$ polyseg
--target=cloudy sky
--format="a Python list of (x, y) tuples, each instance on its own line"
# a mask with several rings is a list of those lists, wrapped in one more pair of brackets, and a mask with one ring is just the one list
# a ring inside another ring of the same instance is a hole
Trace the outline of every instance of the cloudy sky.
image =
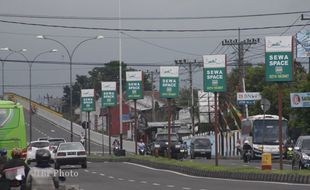
[[(300, 14), (286, 14), (257, 17), (253, 16), (237, 17), (233, 16), (309, 11), (310, 4), (309, 0), (213, 0), (120, 0), (121, 16), (121, 28), (143, 31), (123, 31), (122, 37), (122, 59), (125, 63), (141, 65), (136, 69), (147, 70), (160, 69), (149, 65), (172, 65), (175, 59), (202, 60), (202, 55), (211, 54), (227, 54), (229, 64), (233, 64), (237, 58), (233, 47), (220, 45), (224, 39), (236, 39), (239, 33), (236, 29), (240, 28), (241, 39), (254, 38), (261, 38), (260, 44), (252, 45), (245, 54), (245, 61), (257, 63), (264, 60), (263, 54), (264, 36), (293, 35), (301, 29), (307, 27), (296, 27), (273, 29), (261, 29), (243, 30), (247, 28), (258, 28), (274, 26), (299, 25), (306, 24), (308, 21), (300, 21)], [(40, 53), (55, 48), (59, 49), (59, 53), (45, 54), (36, 59), (40, 61), (68, 62), (68, 56), (64, 48), (52, 41), (36, 39), (36, 35), (44, 35), (62, 42), (71, 53), (79, 42), (97, 35), (103, 35), (105, 39), (88, 41), (79, 47), (73, 57), (73, 62), (104, 63), (119, 59), (119, 49), (118, 30), (113, 30), (118, 28), (119, 0), (57, 0), (50, 1), (38, 0), (1, 0), (0, 13), (0, 47), (8, 47), (14, 50), (27, 49), (25, 54), (30, 61)], [(32, 71), (33, 94), (34, 100), (47, 94), (62, 97), (62, 86), (69, 83), (69, 65), (41, 64), (33, 64)], [(12, 91), (28, 97), (29, 90), (27, 86), (29, 82), (29, 66), (25, 63), (5, 62), (5, 91)], [(195, 88), (202, 88), (202, 68), (195, 66), (194, 81)], [(86, 65), (73, 65), (73, 74), (85, 74), (94, 67)], [(185, 70), (181, 70), (181, 85), (187, 85), (188, 74)], [(9, 60), (24, 60), (22, 56), (18, 54), (9, 55)], [(2, 59), (7, 56), (8, 52), (1, 51), (0, 55)], [(235, 29), (226, 31), (208, 31), (215, 29)], [(28, 25), (30, 24), (42, 24), (55, 27)], [(230, 18), (211, 18), (209, 17), (231, 16)], [(73, 28), (63, 28), (68, 26)]]

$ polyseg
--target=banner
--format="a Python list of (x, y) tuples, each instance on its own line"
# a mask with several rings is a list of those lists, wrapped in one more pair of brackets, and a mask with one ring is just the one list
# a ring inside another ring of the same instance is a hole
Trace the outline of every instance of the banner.
[(143, 88), (142, 75), (142, 71), (130, 71), (126, 72), (126, 91), (127, 99), (130, 100), (139, 99), (143, 99)]
[(81, 92), (81, 108), (82, 112), (88, 112), (95, 111), (95, 107), (94, 94), (94, 89), (82, 89)]
[(226, 56), (224, 55), (204, 55), (203, 58), (204, 67), (203, 69), (203, 73), (204, 91), (207, 92), (225, 92), (226, 90)]
[(164, 66), (160, 67), (160, 97), (163, 98), (174, 98), (178, 97), (179, 93), (179, 68), (176, 66), (167, 66), (163, 67)]
[(290, 93), (290, 97), (291, 107), (294, 108), (310, 107), (310, 92), (305, 92), (307, 93)]
[(116, 90), (116, 82), (102, 82), (101, 85), (102, 94), (101, 99), (102, 99), (101, 103), (102, 107), (112, 107), (117, 105)]
[(266, 41), (265, 64), (265, 73), (266, 81), (277, 82), (292, 81), (293, 77), (293, 65), (292, 42), (292, 36), (276, 36), (272, 37), (266, 37)]

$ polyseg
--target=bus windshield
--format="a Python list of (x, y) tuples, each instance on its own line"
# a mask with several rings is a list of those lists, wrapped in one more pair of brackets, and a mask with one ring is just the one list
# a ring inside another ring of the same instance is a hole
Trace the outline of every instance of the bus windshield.
[[(278, 138), (279, 130), (278, 124), (278, 120), (264, 120), (266, 121), (260, 120), (255, 120), (253, 123), (253, 143), (255, 144), (259, 144), (274, 145), (279, 144)], [(286, 138), (287, 128), (287, 121), (283, 120), (282, 123), (282, 136), (283, 142)]]

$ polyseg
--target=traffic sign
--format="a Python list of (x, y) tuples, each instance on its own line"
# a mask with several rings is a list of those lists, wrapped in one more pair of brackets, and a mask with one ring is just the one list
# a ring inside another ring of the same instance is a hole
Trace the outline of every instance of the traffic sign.
[(261, 100), (261, 96), (259, 92), (239, 92), (241, 93), (237, 93), (237, 101), (239, 105), (244, 105), (246, 104), (251, 105), (256, 104), (254, 103), (258, 100)]
[(268, 99), (264, 98), (262, 98), (261, 101), (261, 109), (265, 112), (269, 110), (270, 108), (271, 103), (270, 102)]

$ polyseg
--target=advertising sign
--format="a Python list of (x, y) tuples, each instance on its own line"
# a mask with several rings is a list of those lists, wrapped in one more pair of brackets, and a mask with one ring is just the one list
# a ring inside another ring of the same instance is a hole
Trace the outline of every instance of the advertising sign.
[(81, 92), (81, 108), (82, 112), (88, 112), (95, 111), (95, 107), (94, 94), (94, 89), (82, 89)]
[(142, 71), (130, 71), (126, 72), (126, 89), (127, 99), (130, 100), (139, 99), (143, 99), (143, 90), (142, 75)]
[(259, 92), (239, 92), (241, 93), (237, 93), (237, 103), (240, 105), (248, 104), (253, 105), (257, 100), (261, 100), (261, 96)]
[(297, 56), (297, 57), (302, 58), (306, 57), (310, 57), (310, 30), (306, 29), (302, 30), (296, 34)]
[(290, 93), (290, 97), (291, 107), (294, 108), (310, 107), (310, 92), (305, 92), (307, 93)]
[(292, 43), (292, 36), (274, 36), (272, 37), (266, 37), (266, 42), (265, 63), (265, 73), (266, 81), (280, 82), (283, 81), (291, 81), (293, 77), (293, 64)]
[(111, 107), (116, 106), (117, 102), (116, 93), (116, 82), (103, 82), (101, 83), (102, 97), (101, 95), (102, 103), (102, 107)]
[(226, 56), (224, 55), (204, 55), (203, 58), (204, 67), (203, 71), (204, 89), (205, 92), (225, 92), (226, 90)]
[(163, 98), (174, 98), (178, 97), (179, 93), (179, 67), (175, 66), (163, 66), (161, 67), (160, 68), (160, 97)]

